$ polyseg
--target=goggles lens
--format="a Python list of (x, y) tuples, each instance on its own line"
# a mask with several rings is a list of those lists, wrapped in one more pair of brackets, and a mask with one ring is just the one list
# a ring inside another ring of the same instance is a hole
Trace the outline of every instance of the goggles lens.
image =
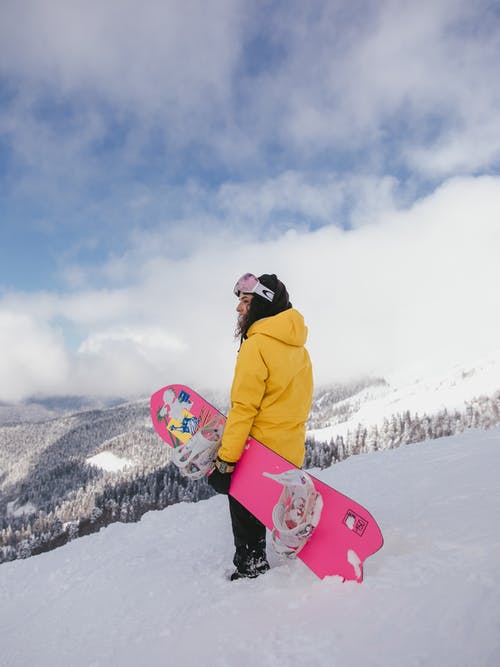
[(238, 280), (234, 288), (234, 293), (237, 297), (241, 293), (256, 294), (271, 302), (272, 302), (274, 297), (274, 291), (266, 287), (260, 282), (256, 276), (250, 273), (246, 273)]

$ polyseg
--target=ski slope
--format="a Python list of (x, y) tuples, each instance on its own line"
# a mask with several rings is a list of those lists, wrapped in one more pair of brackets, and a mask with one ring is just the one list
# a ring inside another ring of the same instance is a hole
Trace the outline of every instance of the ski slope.
[(434, 373), (423, 373), (411, 368), (385, 377), (385, 384), (370, 386), (362, 390), (357, 394), (335, 404), (335, 409), (346, 407), (351, 416), (347, 419), (342, 415), (330, 419), (332, 425), (308, 430), (308, 435), (321, 442), (326, 442), (338, 436), (346, 437), (349, 431), (354, 432), (360, 423), (366, 427), (382, 425), (384, 419), (408, 411), (412, 414), (427, 415), (431, 416), (444, 409), (462, 412), (466, 409), (466, 405), (482, 396), (492, 396), (499, 390), (500, 364), (500, 349), (486, 358), (467, 364), (460, 364), (440, 369)]
[(226, 498), (218, 497), (195, 504), (182, 504), (145, 515), (139, 524), (117, 524), (47, 554), (0, 565), (0, 642), (2, 667), (99, 667), (140, 665), (270, 667), (286, 666), (397, 667), (497, 667), (500, 663), (500, 538), (498, 528), (500, 512), (500, 429), (469, 432), (456, 436), (357, 457), (315, 474), (365, 505), (374, 514), (385, 536), (385, 547), (365, 562), (365, 581), (361, 584), (343, 583), (336, 578), (318, 579), (299, 561), (281, 563), (270, 553), (273, 570), (258, 579), (229, 582), (224, 575), (231, 565), (232, 546)]

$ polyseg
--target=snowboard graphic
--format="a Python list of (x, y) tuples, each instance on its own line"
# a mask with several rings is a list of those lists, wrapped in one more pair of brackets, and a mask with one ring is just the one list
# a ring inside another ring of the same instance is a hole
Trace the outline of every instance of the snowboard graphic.
[[(297, 555), (321, 580), (326, 576), (339, 575), (345, 580), (363, 581), (363, 561), (382, 547), (383, 537), (375, 520), (366, 509), (348, 497), (307, 473), (312, 481), (323, 502), (320, 519), (309, 540)], [(151, 396), (151, 416), (156, 432), (170, 447), (177, 448), (194, 436), (217, 442), (221, 439), (226, 417), (189, 387), (175, 384), (164, 387)], [(272, 477), (291, 470), (298, 470), (295, 466), (250, 436), (247, 441), (244, 452), (232, 476), (230, 493), (271, 530), (273, 530), (273, 510), (279, 499), (284, 487)]]

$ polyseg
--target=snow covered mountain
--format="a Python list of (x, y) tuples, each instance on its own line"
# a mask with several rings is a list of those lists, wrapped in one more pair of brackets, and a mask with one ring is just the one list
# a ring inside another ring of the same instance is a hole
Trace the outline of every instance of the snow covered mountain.
[(345, 386), (322, 389), (316, 397), (311, 415), (309, 435), (319, 441), (327, 441), (338, 436), (346, 437), (348, 431), (354, 431), (360, 423), (366, 428), (382, 424), (383, 420), (408, 411), (413, 414), (432, 416), (445, 409), (449, 411), (465, 411), (468, 404), (482, 397), (491, 397), (500, 390), (500, 352), (496, 355), (468, 364), (461, 364), (432, 373), (423, 374), (415, 369), (381, 379), (368, 379), (363, 383), (353, 383), (353, 388), (349, 395), (344, 398), (341, 391), (347, 391)]
[(495, 527), (500, 510), (500, 428), (487, 431), (472, 430), (456, 436), (358, 456), (315, 474), (367, 507), (378, 521), (386, 540), (383, 548), (365, 562), (364, 583), (343, 583), (334, 577), (320, 580), (299, 561), (281, 562), (270, 552), (272, 571), (255, 580), (228, 581), (223, 573), (230, 568), (232, 545), (226, 499), (220, 496), (198, 503), (182, 503), (145, 515), (138, 524), (118, 524), (38, 557), (3, 564), (0, 569), (1, 666), (106, 667), (111, 663), (126, 667), (142, 664), (178, 665), (182, 667), (215, 666), (264, 667), (341, 665), (345, 667), (444, 667), (497, 667), (500, 656), (500, 536)]
[[(210, 497), (213, 493), (206, 483), (194, 483), (181, 477), (169, 463), (168, 450), (154, 433), (149, 416), (149, 400), (141, 400), (103, 409), (93, 409), (48, 420), (37, 420), (38, 412), (20, 412), (28, 417), (26, 421), (0, 425), (0, 562), (39, 553), (116, 521), (136, 521), (148, 510), (161, 509), (180, 500), (197, 500)], [(317, 392), (311, 414), (306, 460), (306, 467), (327, 467), (352, 455), (451, 434), (473, 427), (488, 428), (500, 424), (500, 366), (495, 359), (473, 365), (457, 367), (436, 377), (364, 379), (348, 384), (327, 387)], [(43, 403), (50, 410), (68, 410), (75, 402), (55, 400)], [(218, 394), (210, 398), (223, 412), (227, 412), (226, 396)], [(92, 404), (92, 400), (79, 398), (76, 405)], [(459, 411), (453, 414), (437, 412), (444, 409)]]
[(54, 396), (52, 397), (38, 398), (34, 397), (20, 403), (10, 403), (0, 402), (0, 425), (31, 422), (32, 423), (46, 421), (83, 412), (87, 412), (114, 407), (130, 401), (123, 398), (104, 398), (88, 396)]
[(181, 477), (177, 469), (169, 463), (169, 451), (154, 432), (150, 419), (148, 401), (138, 401), (113, 408), (89, 411), (38, 423), (11, 424), (0, 427), (0, 562), (39, 553), (66, 543), (70, 539), (93, 532), (115, 521), (136, 521), (146, 511), (165, 507), (180, 500), (197, 500), (214, 494), (206, 482), (198, 484)]

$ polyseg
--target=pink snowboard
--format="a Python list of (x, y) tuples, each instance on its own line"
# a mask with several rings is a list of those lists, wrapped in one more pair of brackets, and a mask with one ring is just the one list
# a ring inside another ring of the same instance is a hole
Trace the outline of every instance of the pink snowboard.
[[(382, 547), (383, 539), (380, 529), (370, 513), (360, 505), (308, 473), (323, 500), (321, 518), (310, 539), (297, 556), (319, 577), (339, 575), (345, 580), (363, 581), (363, 561)], [(215, 438), (219, 436), (225, 424), (225, 416), (190, 388), (182, 385), (171, 385), (158, 390), (151, 398), (151, 415), (155, 429), (162, 439), (173, 448), (185, 442), (200, 429)], [(262, 473), (278, 474), (296, 467), (295, 466), (253, 438), (248, 438), (244, 453), (237, 466), (232, 478), (230, 493), (271, 530), (273, 526), (272, 512), (283, 490), (282, 485)]]

